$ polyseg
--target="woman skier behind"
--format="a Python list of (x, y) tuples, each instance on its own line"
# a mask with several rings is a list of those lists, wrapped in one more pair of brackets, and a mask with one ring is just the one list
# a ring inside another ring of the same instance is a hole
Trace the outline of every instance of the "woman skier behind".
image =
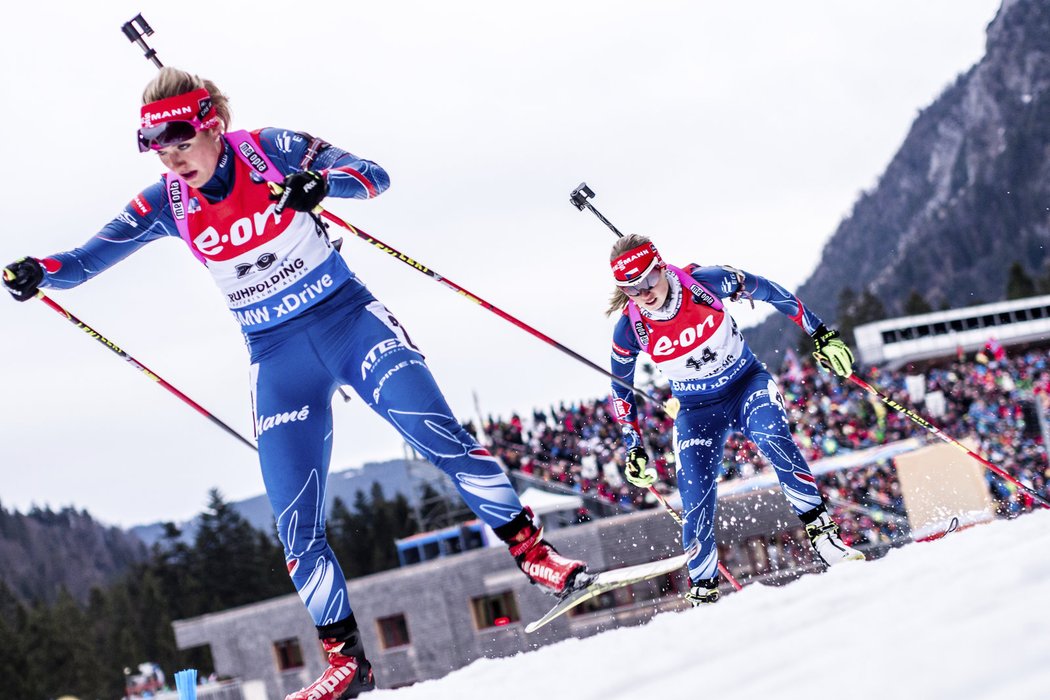
[[(774, 468), (782, 490), (802, 523), (819, 558), (828, 565), (865, 557), (842, 542), (837, 524), (831, 519), (807, 463), (792, 438), (783, 400), (773, 379), (748, 346), (720, 299), (755, 299), (769, 303), (804, 329), (814, 339), (818, 359), (840, 376), (850, 376), (854, 357), (848, 347), (794, 296), (770, 280), (726, 266), (677, 268), (664, 262), (649, 238), (637, 234), (620, 237), (612, 250), (610, 262), (616, 287), (606, 315), (621, 314), (614, 329), (611, 361), (613, 374), (629, 384), (633, 381), (637, 355), (645, 351), (670, 382), (669, 413), (675, 413), (676, 476), (684, 507), (683, 548), (699, 543), (699, 551), (688, 563), (691, 590), (686, 597), (695, 605), (714, 602), (718, 598), (717, 577), (718, 555), (714, 531), (718, 475), (728, 432), (739, 429), (758, 446)], [(656, 481), (656, 471), (648, 465), (649, 457), (643, 445), (632, 392), (612, 384), (614, 410), (620, 422), (626, 451), (625, 476), (633, 485), (646, 488)]]

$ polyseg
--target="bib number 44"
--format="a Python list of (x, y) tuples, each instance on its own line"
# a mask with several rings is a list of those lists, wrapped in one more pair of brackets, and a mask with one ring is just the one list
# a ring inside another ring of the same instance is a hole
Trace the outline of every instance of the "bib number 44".
[(718, 359), (718, 354), (710, 349), (709, 347), (705, 347), (699, 357), (690, 357), (685, 363), (687, 367), (696, 371), (700, 371), (703, 366), (712, 362)]

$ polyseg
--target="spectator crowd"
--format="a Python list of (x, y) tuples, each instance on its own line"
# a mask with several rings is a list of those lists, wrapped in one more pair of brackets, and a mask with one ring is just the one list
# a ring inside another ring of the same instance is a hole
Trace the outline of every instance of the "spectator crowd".
[[(872, 367), (858, 373), (896, 403), (914, 409), (954, 439), (974, 438), (978, 446), (977, 452), (1041, 494), (1049, 497), (1050, 468), (1039, 422), (1040, 410), (1050, 409), (1050, 355), (1046, 349), (1034, 349), (1010, 356), (1000, 347), (993, 353), (978, 353), (968, 360), (961, 352), (954, 360), (924, 369), (887, 372)], [(570, 403), (505, 418), (488, 417), (478, 436), (509, 469), (632, 509), (659, 505), (649, 492), (629, 486), (622, 477), (624, 455), (618, 426), (608, 399)], [(789, 353), (777, 378), (799, 447), (810, 464), (827, 457), (916, 437), (936, 442), (936, 437), (901, 413), (888, 407), (850, 382), (838, 379)], [(818, 475), (820, 488), (837, 512), (846, 540), (858, 544), (890, 544), (906, 530), (904, 505), (892, 463), (884, 461)], [(676, 487), (672, 421), (656, 403), (641, 402), (638, 417), (659, 476), (658, 489), (668, 494)], [(731, 434), (726, 443), (720, 480), (747, 479), (772, 468), (743, 434)], [(1028, 495), (987, 471), (990, 492), (1002, 517), (1012, 517), (1036, 506)], [(769, 552), (771, 558), (786, 556), (794, 547), (789, 534)], [(666, 388), (651, 387), (662, 400), (670, 395)]]

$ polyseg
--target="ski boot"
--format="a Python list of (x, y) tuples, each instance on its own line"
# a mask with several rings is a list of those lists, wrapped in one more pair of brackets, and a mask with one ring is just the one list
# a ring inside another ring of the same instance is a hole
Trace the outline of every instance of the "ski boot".
[(689, 592), (685, 596), (692, 606), (697, 607), (714, 603), (719, 599), (720, 595), (718, 588), (718, 578), (698, 580), (695, 584), (690, 580), (691, 586)]
[(313, 684), (287, 696), (285, 700), (348, 700), (375, 688), (375, 684), (371, 666), (364, 655), (363, 648), (354, 615), (352, 613), (349, 618), (332, 624), (318, 627), (322, 645), (328, 657), (329, 666)]
[(540, 585), (544, 591), (560, 598), (589, 584), (594, 577), (586, 572), (586, 563), (566, 558), (557, 553), (554, 547), (544, 540), (542, 527), (538, 527), (534, 524), (532, 510), (526, 507), (510, 522), (495, 529), (496, 534), (506, 543), (519, 568), (523, 571), (532, 583)]
[(830, 566), (847, 561), (865, 559), (865, 555), (861, 552), (846, 545), (841, 539), (839, 526), (831, 518), (823, 505), (799, 516), (805, 525), (807, 535), (818, 557), (825, 565)]

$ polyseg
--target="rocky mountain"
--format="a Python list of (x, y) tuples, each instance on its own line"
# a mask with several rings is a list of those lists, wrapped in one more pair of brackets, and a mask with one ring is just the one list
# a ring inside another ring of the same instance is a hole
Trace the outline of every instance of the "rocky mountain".
[[(857, 316), (856, 304), (866, 296), (880, 301), (887, 317), (905, 314), (904, 301), (916, 291), (933, 308), (954, 308), (1005, 299), (1009, 267), (1017, 261), (1031, 278), (1045, 277), (1050, 239), (1050, 3), (1046, 0), (1006, 0), (988, 27), (985, 56), (918, 115), (902, 145), (872, 191), (863, 193), (825, 246), (818, 268), (797, 291), (826, 321)], [(783, 348), (782, 332), (797, 336), (789, 321), (776, 314), (748, 332), (748, 339), (762, 359), (776, 365), (778, 348)]]

